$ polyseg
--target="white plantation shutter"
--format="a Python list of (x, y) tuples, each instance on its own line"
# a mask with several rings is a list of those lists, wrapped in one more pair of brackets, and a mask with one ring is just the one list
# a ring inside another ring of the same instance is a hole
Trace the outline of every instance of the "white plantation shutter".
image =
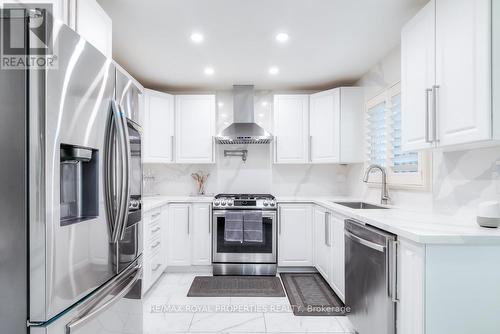
[[(366, 113), (366, 123), (367, 157), (366, 164), (376, 164), (386, 167), (388, 175), (388, 183), (393, 186), (397, 186), (413, 188), (426, 188), (428, 177), (428, 162), (422, 153), (414, 152), (403, 152), (401, 149), (402, 138), (401, 115), (403, 111), (401, 107), (401, 98), (400, 85), (396, 84), (371, 100), (367, 102)], [(374, 175), (372, 177), (376, 184), (380, 183), (380, 177)]]
[(386, 115), (386, 102), (384, 101), (374, 105), (368, 109), (368, 116), (367, 120), (368, 126), (368, 136), (369, 158), (369, 164), (377, 164), (386, 167), (387, 158), (387, 144)]
[(391, 132), (390, 130), (391, 141), (390, 167), (393, 173), (414, 173), (418, 172), (418, 166), (419, 158), (417, 152), (402, 152), (401, 149), (402, 140), (401, 133), (401, 94), (399, 93), (391, 97), (390, 118)]

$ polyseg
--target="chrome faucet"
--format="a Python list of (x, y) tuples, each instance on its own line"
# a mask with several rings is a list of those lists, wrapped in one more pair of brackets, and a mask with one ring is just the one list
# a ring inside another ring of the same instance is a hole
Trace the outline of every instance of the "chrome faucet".
[(373, 169), (378, 169), (381, 171), (382, 177), (381, 198), (381, 204), (386, 205), (387, 205), (390, 198), (388, 193), (387, 180), (387, 176), (386, 169), (380, 165), (372, 164), (367, 169), (364, 176), (363, 180), (365, 183), (368, 182), (370, 174)]

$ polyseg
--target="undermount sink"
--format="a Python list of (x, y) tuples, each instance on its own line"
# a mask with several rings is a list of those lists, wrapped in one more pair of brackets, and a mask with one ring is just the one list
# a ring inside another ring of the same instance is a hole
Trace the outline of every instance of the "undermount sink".
[(363, 202), (333, 202), (336, 204), (342, 205), (350, 208), (357, 209), (389, 209), (386, 207), (384, 207), (376, 205)]

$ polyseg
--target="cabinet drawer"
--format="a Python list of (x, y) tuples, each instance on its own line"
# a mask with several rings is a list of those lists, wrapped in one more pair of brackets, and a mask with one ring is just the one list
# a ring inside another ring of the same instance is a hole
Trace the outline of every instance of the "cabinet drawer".
[(157, 238), (151, 239), (149, 244), (148, 253), (149, 257), (152, 258), (160, 253), (161, 247), (162, 247), (161, 242), (161, 238), (158, 236)]
[(160, 209), (156, 209), (149, 212), (148, 217), (149, 215), (148, 224), (150, 226), (160, 222), (161, 215), (161, 209), (159, 208)]
[(150, 285), (154, 284), (164, 270), (165, 266), (165, 264), (163, 258), (159, 255), (161, 254), (158, 254), (149, 260), (148, 271), (148, 275), (150, 279)]
[(145, 227), (149, 229), (149, 240), (152, 241), (152, 240), (157, 238), (161, 238), (161, 230), (162, 228), (159, 220), (155, 224), (151, 224), (147, 227)]

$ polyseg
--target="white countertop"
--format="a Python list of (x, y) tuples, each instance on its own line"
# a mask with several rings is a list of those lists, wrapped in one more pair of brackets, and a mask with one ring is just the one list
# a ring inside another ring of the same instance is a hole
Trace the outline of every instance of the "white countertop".
[[(387, 210), (381, 209), (353, 209), (334, 203), (336, 201), (359, 201), (359, 199), (348, 197), (329, 198), (303, 197), (278, 197), (277, 201), (281, 203), (308, 203), (320, 205), (344, 216), (358, 220), (395, 234), (401, 237), (418, 243), (433, 244), (500, 244), (500, 228), (492, 229), (479, 227), (472, 218), (458, 218), (446, 215), (416, 211), (391, 207)], [(144, 212), (169, 203), (209, 203), (213, 201), (213, 196), (153, 196), (144, 198)]]

